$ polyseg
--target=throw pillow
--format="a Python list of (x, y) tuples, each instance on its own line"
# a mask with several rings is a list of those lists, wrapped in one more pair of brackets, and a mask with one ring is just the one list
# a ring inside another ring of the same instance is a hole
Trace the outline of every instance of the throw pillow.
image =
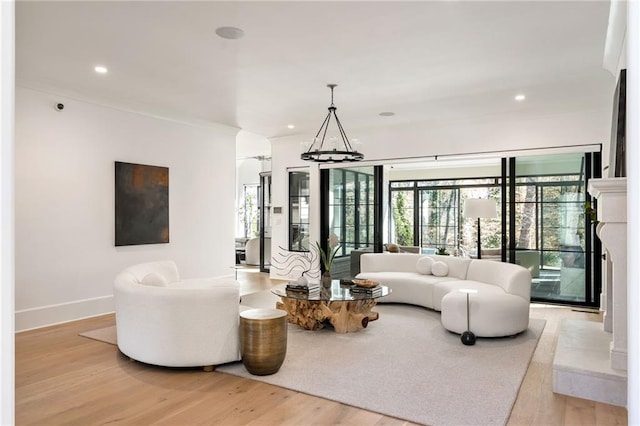
[(431, 275), (432, 273), (432, 267), (434, 263), (433, 259), (429, 257), (422, 257), (417, 261), (416, 268), (418, 273), (425, 275)]
[(168, 283), (164, 276), (158, 273), (153, 272), (148, 274), (141, 280), (141, 284), (147, 285), (151, 286), (166, 287)]
[(398, 253), (399, 251), (399, 247), (395, 244), (392, 243), (387, 245), (387, 251), (391, 253)]
[(448, 266), (445, 262), (439, 261), (437, 261), (433, 263), (432, 267), (432, 271), (431, 271), (434, 276), (442, 277), (447, 276), (448, 272)]

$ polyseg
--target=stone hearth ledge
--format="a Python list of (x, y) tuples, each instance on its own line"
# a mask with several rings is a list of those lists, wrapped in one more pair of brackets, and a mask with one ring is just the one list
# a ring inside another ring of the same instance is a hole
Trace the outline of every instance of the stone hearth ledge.
[(573, 320), (566, 319), (562, 321), (553, 363), (553, 392), (561, 394), (626, 407), (627, 399), (627, 376), (626, 371), (613, 369), (610, 365), (610, 355), (611, 333), (604, 331), (600, 322)]

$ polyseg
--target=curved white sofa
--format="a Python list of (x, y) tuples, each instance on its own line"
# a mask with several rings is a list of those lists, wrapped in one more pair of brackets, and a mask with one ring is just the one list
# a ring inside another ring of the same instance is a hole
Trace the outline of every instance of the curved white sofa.
[[(470, 295), (470, 330), (479, 337), (494, 337), (514, 335), (528, 329), (531, 280), (531, 276), (528, 270), (518, 265), (488, 260), (467, 259), (458, 257), (402, 253), (369, 253), (361, 255), (361, 271), (356, 278), (375, 280), (391, 288), (392, 292), (389, 296), (379, 299), (380, 303), (396, 302), (417, 305), (436, 310), (441, 312), (441, 322), (446, 329), (460, 334), (467, 330), (467, 317), (466, 294), (460, 292), (459, 289), (473, 289), (479, 292)], [(446, 274), (437, 276), (425, 270), (424, 264), (418, 269), (418, 261), (427, 256), (435, 262), (445, 263)]]
[(115, 310), (118, 346), (121, 352), (133, 359), (150, 364), (173, 367), (210, 366), (240, 360), (239, 327), (239, 283), (231, 279), (196, 279), (180, 280), (176, 264), (172, 261), (158, 261), (131, 266), (116, 276), (114, 284)]

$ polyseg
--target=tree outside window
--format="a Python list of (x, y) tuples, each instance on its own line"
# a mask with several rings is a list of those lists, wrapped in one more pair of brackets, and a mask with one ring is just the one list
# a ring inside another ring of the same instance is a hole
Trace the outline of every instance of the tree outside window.
[(400, 245), (414, 245), (413, 220), (413, 192), (399, 191), (394, 191), (392, 194), (393, 216), (395, 235), (395, 242)]
[(258, 198), (259, 184), (245, 184), (243, 190), (243, 202), (238, 211), (239, 221), (243, 230), (243, 237), (248, 238), (257, 237), (259, 234), (259, 211)]

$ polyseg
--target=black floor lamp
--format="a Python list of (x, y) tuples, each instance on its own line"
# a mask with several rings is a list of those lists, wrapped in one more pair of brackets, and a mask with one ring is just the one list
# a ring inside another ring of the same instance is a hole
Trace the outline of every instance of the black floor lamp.
[(467, 321), (467, 330), (461, 334), (461, 342), (465, 345), (474, 345), (476, 342), (476, 338), (475, 333), (471, 332), (470, 323), (470, 294), (478, 293), (478, 290), (474, 289), (460, 289), (459, 292), (466, 293)]
[(481, 260), (481, 227), (480, 222), (481, 218), (497, 218), (497, 204), (495, 199), (485, 199), (469, 198), (465, 200), (464, 209), (464, 217), (477, 219), (477, 258)]

